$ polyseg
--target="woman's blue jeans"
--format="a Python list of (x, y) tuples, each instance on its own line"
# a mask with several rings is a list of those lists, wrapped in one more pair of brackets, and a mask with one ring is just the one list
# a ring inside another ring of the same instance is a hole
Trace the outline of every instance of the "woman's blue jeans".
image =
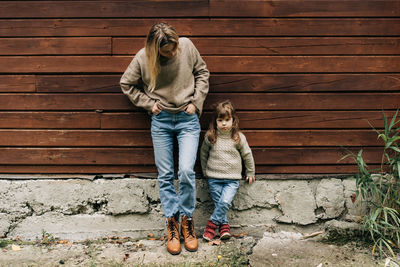
[[(199, 119), (197, 114), (188, 114), (185, 112), (181, 112), (173, 114), (162, 110), (159, 114), (152, 116), (151, 131), (154, 149), (155, 161), (158, 171), (158, 178), (160, 198), (163, 210), (166, 217), (181, 216), (186, 216), (191, 218), (195, 208), (196, 200), (196, 191), (194, 167), (197, 154), (200, 130), (200, 126)], [(179, 148), (179, 167), (178, 171), (179, 187), (179, 193), (176, 192), (174, 185), (174, 163), (173, 152), (175, 135), (177, 139)]]
[(211, 196), (214, 202), (214, 211), (210, 219), (212, 221), (217, 225), (226, 224), (228, 223), (227, 217), (227, 213), (231, 205), (233, 199), (236, 193), (239, 186), (239, 180), (225, 179), (220, 179), (208, 178), (209, 188)]

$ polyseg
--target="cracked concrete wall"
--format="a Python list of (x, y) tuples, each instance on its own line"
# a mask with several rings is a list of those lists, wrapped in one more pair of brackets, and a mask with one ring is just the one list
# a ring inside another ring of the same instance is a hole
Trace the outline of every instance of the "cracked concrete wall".
[[(76, 179), (66, 180), (0, 180), (0, 236), (11, 238), (19, 237), (28, 240), (41, 238), (43, 230), (61, 239), (80, 240), (116, 235), (137, 238), (145, 236), (150, 232), (156, 235), (162, 235), (164, 231), (164, 218), (159, 198), (157, 180), (153, 179), (98, 179), (93, 181)], [(246, 231), (256, 235), (271, 227), (306, 227), (323, 228), (323, 224), (331, 220), (357, 220), (366, 210), (358, 200), (354, 201), (355, 180), (327, 178), (308, 180), (259, 180), (251, 186), (241, 181), (240, 187), (228, 215), (233, 231)], [(213, 204), (208, 192), (207, 180), (197, 180), (197, 206), (194, 214), (197, 233), (201, 233), (213, 209)]]

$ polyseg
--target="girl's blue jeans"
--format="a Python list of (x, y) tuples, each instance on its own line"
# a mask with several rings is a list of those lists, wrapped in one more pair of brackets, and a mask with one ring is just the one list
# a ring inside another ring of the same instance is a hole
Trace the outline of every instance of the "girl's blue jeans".
[[(162, 110), (158, 115), (152, 115), (151, 131), (154, 150), (155, 161), (158, 171), (158, 178), (160, 198), (163, 210), (166, 217), (181, 216), (186, 216), (191, 218), (195, 208), (196, 200), (196, 192), (194, 167), (196, 159), (200, 132), (200, 125), (197, 113), (190, 115), (185, 112), (181, 112), (173, 114)], [(176, 192), (174, 185), (174, 160), (173, 156), (174, 142), (175, 137), (177, 138), (179, 150), (179, 167), (178, 171), (179, 187), (179, 193)]]
[(220, 179), (208, 178), (209, 188), (211, 196), (214, 202), (214, 211), (210, 218), (215, 224), (219, 225), (228, 223), (227, 217), (227, 213), (231, 205), (233, 199), (236, 193), (239, 186), (239, 180), (225, 179)]

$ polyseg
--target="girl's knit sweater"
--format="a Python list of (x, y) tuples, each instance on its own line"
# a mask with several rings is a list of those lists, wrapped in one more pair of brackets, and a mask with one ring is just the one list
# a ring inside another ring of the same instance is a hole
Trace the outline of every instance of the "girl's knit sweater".
[(217, 140), (215, 144), (212, 144), (206, 137), (204, 140), (201, 147), (200, 156), (203, 175), (210, 178), (225, 179), (242, 179), (242, 158), (246, 171), (246, 176), (255, 176), (255, 165), (251, 150), (244, 135), (240, 131), (239, 135), (240, 137), (240, 141), (237, 145), (231, 137), (231, 132), (218, 131)]

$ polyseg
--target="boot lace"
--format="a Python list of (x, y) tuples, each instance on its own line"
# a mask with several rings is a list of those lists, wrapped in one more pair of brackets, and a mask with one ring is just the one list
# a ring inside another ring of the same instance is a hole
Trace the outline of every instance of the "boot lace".
[(196, 236), (194, 234), (194, 228), (193, 221), (191, 220), (187, 220), (188, 231), (188, 235), (190, 236), (194, 236), (192, 237)]
[(175, 229), (175, 225), (173, 221), (169, 221), (168, 226), (169, 230), (171, 234), (170, 240), (171, 240), (175, 238), (177, 238)]

